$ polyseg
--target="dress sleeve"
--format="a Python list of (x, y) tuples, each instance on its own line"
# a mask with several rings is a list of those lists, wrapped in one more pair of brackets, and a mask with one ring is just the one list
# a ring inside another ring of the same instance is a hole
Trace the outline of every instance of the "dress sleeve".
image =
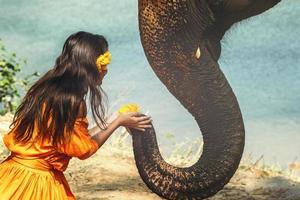
[(88, 131), (88, 127), (89, 123), (86, 117), (82, 118), (77, 118), (74, 125), (74, 129), (70, 139), (70, 142), (66, 144), (62, 144), (58, 146), (58, 151), (67, 155), (71, 157), (76, 157), (82, 160), (86, 159), (93, 155), (99, 148), (99, 146), (97, 142), (91, 138), (91, 137)]

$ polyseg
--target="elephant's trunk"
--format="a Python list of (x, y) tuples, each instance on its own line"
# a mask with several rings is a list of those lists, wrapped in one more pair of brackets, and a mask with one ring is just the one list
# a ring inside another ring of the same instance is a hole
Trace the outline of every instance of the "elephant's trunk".
[[(150, 0), (139, 0), (139, 20), (141, 40), (147, 58), (155, 73), (168, 89), (194, 117), (203, 135), (204, 145), (202, 155), (196, 163), (189, 167), (175, 167), (165, 162), (159, 151), (154, 128), (150, 129), (144, 134), (133, 133), (133, 145), (136, 164), (141, 177), (150, 189), (162, 197), (169, 199), (202, 199), (217, 193), (232, 177), (238, 167), (243, 151), (245, 138), (243, 121), (237, 100), (229, 84), (216, 61), (220, 52), (218, 36), (207, 35), (209, 31), (214, 31), (215, 18), (206, 1), (198, 0), (168, 0), (164, 1)], [(137, 133), (136, 129), (130, 130)]]
[(143, 134), (133, 134), (133, 144), (136, 163), (139, 172), (143, 180), (151, 190), (159, 195), (168, 199), (202, 199), (212, 195), (219, 191), (228, 182), (235, 172), (239, 164), (243, 152), (244, 144), (244, 127), (241, 113), (236, 98), (227, 81), (220, 69), (217, 65), (213, 65), (203, 71), (199, 69), (189, 73), (184, 73), (177, 74), (168, 69), (164, 71), (165, 77), (177, 77), (173, 79), (161, 78), (171, 92), (189, 111), (194, 116), (203, 135), (204, 145), (202, 154), (200, 158), (194, 165), (185, 168), (175, 167), (165, 162), (160, 154), (156, 138), (154, 129), (149, 129), (147, 133)]

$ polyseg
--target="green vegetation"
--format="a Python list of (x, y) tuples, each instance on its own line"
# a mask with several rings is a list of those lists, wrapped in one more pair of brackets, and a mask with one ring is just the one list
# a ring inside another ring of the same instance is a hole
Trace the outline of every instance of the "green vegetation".
[(23, 78), (17, 79), (17, 74), (21, 71), (21, 67), (26, 64), (26, 60), (19, 59), (14, 52), (12, 53), (8, 51), (0, 38), (0, 116), (8, 112), (12, 112), (12, 113), (16, 110), (17, 106), (20, 102), (20, 90), (27, 90), (30, 83), (30, 79), (35, 76), (41, 75), (37, 72)]

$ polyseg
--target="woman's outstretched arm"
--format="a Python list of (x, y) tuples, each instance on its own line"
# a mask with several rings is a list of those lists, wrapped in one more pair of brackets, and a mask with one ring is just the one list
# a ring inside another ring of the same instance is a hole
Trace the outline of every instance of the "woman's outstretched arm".
[[(96, 126), (87, 130), (91, 136), (91, 139), (95, 140), (97, 143), (99, 148), (103, 145), (110, 136), (118, 127), (123, 126), (127, 128), (134, 128), (140, 130), (144, 132), (146, 128), (150, 128), (151, 126), (149, 123), (152, 121), (150, 116), (141, 116), (141, 113), (137, 112), (131, 112), (119, 115), (116, 112), (108, 121), (108, 125), (106, 129), (102, 130), (97, 126)], [(87, 110), (86, 105), (84, 101), (81, 102), (79, 109), (79, 117), (84, 117), (84, 119), (87, 115)]]
[(112, 121), (112, 122), (108, 124), (107, 128), (105, 130), (101, 130), (98, 126), (92, 127), (94, 128), (89, 129), (89, 134), (90, 134), (92, 139), (96, 141), (98, 144), (99, 148), (103, 145), (113, 132), (120, 126), (119, 121), (117, 118)]
[(143, 116), (138, 112), (131, 112), (124, 114), (120, 115), (116, 115), (118, 116), (110, 122), (109, 122), (107, 127), (105, 130), (101, 130), (98, 126), (96, 126), (90, 129), (89, 130), (90, 135), (92, 135), (92, 139), (93, 139), (98, 143), (99, 147), (100, 148), (110, 136), (119, 126), (123, 126), (127, 128), (134, 128), (140, 130), (144, 132), (146, 128), (150, 128), (151, 126), (149, 123), (152, 121), (150, 116)]

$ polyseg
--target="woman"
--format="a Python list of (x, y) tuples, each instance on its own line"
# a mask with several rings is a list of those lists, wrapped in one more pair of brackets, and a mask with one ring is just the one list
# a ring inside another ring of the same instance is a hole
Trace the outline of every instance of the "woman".
[[(65, 43), (61, 54), (56, 60), (55, 66), (42, 77), (30, 88), (17, 109), (10, 127), (11, 129), (3, 138), (4, 143), (11, 152), (10, 156), (0, 164), (0, 200), (47, 200), (53, 199), (58, 200), (75, 199), (63, 173), (66, 169), (71, 158), (76, 157), (83, 160), (88, 158), (96, 152), (119, 126), (135, 128), (143, 131), (150, 126), (151, 120), (149, 116), (142, 116), (137, 111), (118, 115), (110, 124), (105, 121), (104, 92), (100, 86), (107, 70), (111, 57), (106, 40), (103, 36), (80, 31), (69, 36)], [(89, 130), (87, 116), (86, 99), (88, 95), (93, 117), (96, 122), (97, 126)]]

